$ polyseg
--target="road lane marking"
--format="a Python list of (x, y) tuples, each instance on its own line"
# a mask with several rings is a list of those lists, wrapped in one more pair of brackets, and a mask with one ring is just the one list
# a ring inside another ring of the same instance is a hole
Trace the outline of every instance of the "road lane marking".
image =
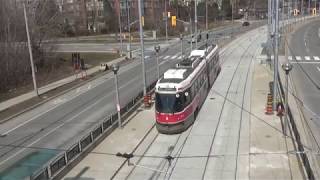
[[(47, 133), (36, 140), (34, 141), (26, 147), (21, 149), (21, 150), (14, 154), (9, 157), (3, 161), (0, 162), (0, 165), (4, 164), (6, 162), (12, 158), (23, 152), (26, 148), (27, 149), (33, 145), (38, 142), (42, 139), (50, 134), (60, 128), (67, 123), (73, 120), (81, 114), (83, 113), (94, 106), (99, 103), (106, 97), (111, 95), (113, 94), (107, 94), (94, 103), (84, 109), (78, 113), (73, 116), (69, 119), (59, 125), (48, 132)], [(121, 90), (123, 88), (132, 82), (133, 81), (137, 79), (139, 79), (139, 77), (136, 77), (127, 82), (121, 86), (120, 87)]]
[(159, 60), (160, 59), (164, 58), (164, 56), (159, 56)]
[(60, 128), (63, 124), (62, 124), (58, 126), (47, 133), (46, 132), (45, 136), (43, 136), (30, 144), (26, 147), (24, 147), (19, 151), (16, 153), (12, 155), (6, 159), (0, 162), (0, 165), (2, 165), (6, 162), (10, 160), (12, 158), (23, 152), (25, 149), (29, 149), (30, 147), (36, 143), (41, 140), (41, 138), (46, 136), (50, 134), (54, 131)]
[(164, 59), (167, 59), (171, 56), (165, 56)]
[(314, 56), (314, 60), (319, 61), (320, 59), (318, 56)]
[(59, 98), (53, 101), (54, 106), (55, 105), (65, 102), (67, 100), (64, 98)]
[(310, 61), (311, 60), (310, 56), (305, 56), (305, 60)]
[(175, 55), (170, 58), (173, 59), (174, 59), (178, 56), (176, 55)]
[(181, 54), (178, 58), (178, 59), (182, 59), (182, 55)]
[(320, 64), (320, 60), (319, 62), (315, 61), (292, 61), (292, 63), (301, 64)]
[(299, 56), (297, 56), (294, 58), (298, 61), (301, 61), (303, 59)]
[(91, 85), (90, 83), (87, 89), (90, 90), (92, 86)]
[(317, 69), (320, 73), (320, 67), (318, 66), (317, 65)]
[(292, 61), (292, 56), (288, 56), (288, 60)]
[(145, 56), (146, 59), (150, 57), (151, 56)]
[[(42, 113), (36, 115), (29, 119), (30, 120), (25, 121), (17, 126), (5, 132), (0, 134), (1, 135), (7, 135), (13, 131), (21, 127), (34, 120), (51, 111), (52, 110), (53, 110), (59, 106), (63, 104), (57, 104), (53, 106), (47, 110), (42, 112)], [(65, 101), (65, 103), (74, 99), (86, 92), (88, 92), (88, 90), (81, 93), (80, 93), (70, 99)], [(109, 79), (106, 81), (105, 81), (106, 83)], [(80, 92), (80, 89), (79, 90)]]

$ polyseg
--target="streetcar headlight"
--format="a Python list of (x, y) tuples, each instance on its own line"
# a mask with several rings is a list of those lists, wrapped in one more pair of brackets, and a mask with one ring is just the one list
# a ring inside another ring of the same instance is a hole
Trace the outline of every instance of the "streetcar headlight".
[(190, 94), (187, 92), (185, 92), (185, 96), (188, 96)]
[(180, 95), (178, 94), (176, 94), (176, 98), (179, 98)]

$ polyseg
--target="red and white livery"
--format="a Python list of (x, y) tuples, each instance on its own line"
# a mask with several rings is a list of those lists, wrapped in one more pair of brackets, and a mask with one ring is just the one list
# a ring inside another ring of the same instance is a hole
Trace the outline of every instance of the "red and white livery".
[(165, 72), (163, 78), (159, 79), (156, 85), (155, 96), (156, 126), (159, 132), (167, 134), (179, 133), (187, 129), (195, 120), (201, 106), (205, 100), (210, 88), (212, 86), (220, 71), (219, 53), (217, 45), (212, 45), (208, 47), (204, 46), (196, 50), (192, 51), (189, 57), (184, 59), (175, 67), (170, 69)]

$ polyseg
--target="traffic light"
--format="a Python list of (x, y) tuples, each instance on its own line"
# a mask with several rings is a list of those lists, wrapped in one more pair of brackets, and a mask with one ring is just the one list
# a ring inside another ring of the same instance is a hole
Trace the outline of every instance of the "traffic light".
[(172, 15), (171, 20), (172, 27), (176, 27), (176, 16), (173, 16)]

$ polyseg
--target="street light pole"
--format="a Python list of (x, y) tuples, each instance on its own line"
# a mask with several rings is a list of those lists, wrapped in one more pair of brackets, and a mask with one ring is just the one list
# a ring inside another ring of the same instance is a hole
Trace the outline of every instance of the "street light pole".
[(120, 113), (121, 109), (119, 97), (118, 81), (118, 78), (117, 73), (119, 69), (119, 65), (117, 64), (113, 64), (111, 68), (112, 68), (112, 72), (113, 71), (115, 76), (114, 77), (115, 84), (116, 96), (116, 104), (117, 102), (116, 106), (118, 117), (118, 127), (121, 128), (122, 128), (121, 114)]
[(208, 2), (207, 1), (209, 0), (205, 0), (205, 4), (206, 8), (205, 6), (206, 12), (206, 31), (208, 31)]
[(192, 51), (193, 47), (192, 43), (193, 33), (192, 28), (192, 24), (191, 9), (191, 4), (189, 8), (190, 23), (190, 39), (191, 37), (190, 44), (190, 49), (191, 47), (190, 51)]
[(275, 32), (274, 39), (275, 43), (274, 54), (274, 77), (273, 94), (273, 108), (275, 111), (276, 107), (276, 102), (278, 98), (277, 85), (278, 87), (278, 52), (279, 44), (278, 46), (279, 40), (279, 0), (276, 0), (275, 9), (276, 14), (275, 21)]
[(198, 37), (197, 32), (197, 0), (195, 0), (195, 49), (197, 49), (197, 41)]
[(167, 5), (166, 1), (168, 0), (165, 0), (165, 29), (166, 33), (165, 31), (166, 35), (166, 41), (168, 41), (168, 16), (167, 9)]
[(231, 8), (232, 22), (232, 30), (231, 37), (233, 37), (234, 31), (233, 27), (234, 23), (234, 0), (231, 0)]
[(120, 5), (121, 7), (121, 2), (120, 1), (122, 0), (119, 0), (119, 10), (118, 8), (119, 12), (118, 16), (119, 26), (120, 40), (120, 56), (122, 56), (123, 50), (122, 35), (122, 29), (121, 25), (122, 27), (121, 22), (121, 10)]
[(23, 4), (24, 12), (25, 23), (27, 36), (28, 44), (29, 53), (30, 61), (31, 66), (32, 74), (34, 89), (36, 95), (39, 96), (37, 85), (35, 71), (33, 59), (33, 57), (31, 43), (29, 32), (28, 23), (28, 21), (26, 13), (26, 9), (25, 4)]
[(157, 78), (160, 79), (160, 71), (159, 60), (159, 56), (160, 46), (158, 45), (154, 47), (154, 48), (156, 52), (156, 56), (157, 70)]
[(308, 3), (308, 15), (312, 14), (311, 13), (310, 9), (311, 5), (311, 0), (309, 0)]
[(138, 0), (139, 17), (139, 25), (140, 35), (141, 57), (142, 68), (143, 84), (143, 95), (145, 96), (147, 92), (146, 91), (146, 75), (145, 70), (144, 53), (144, 39), (143, 34), (142, 17), (142, 11), (141, 7), (142, 9), (141, 1), (143, 0)]
[(289, 73), (292, 69), (292, 65), (288, 62), (284, 64), (283, 63), (282, 67), (286, 74), (286, 81), (285, 86), (286, 90), (285, 99), (285, 112), (284, 117), (285, 115), (284, 122), (284, 135), (287, 136), (287, 129), (289, 121), (288, 118), (288, 79)]
[(129, 59), (132, 59), (131, 44), (131, 32), (130, 17), (130, 7), (131, 9), (129, 2), (129, 0), (125, 1), (128, 3), (126, 3), (127, 7), (127, 19), (128, 23), (127, 21), (128, 25), (129, 38), (128, 43), (129, 41)]
[(183, 58), (183, 36), (184, 35), (180, 34), (181, 48), (181, 55)]

